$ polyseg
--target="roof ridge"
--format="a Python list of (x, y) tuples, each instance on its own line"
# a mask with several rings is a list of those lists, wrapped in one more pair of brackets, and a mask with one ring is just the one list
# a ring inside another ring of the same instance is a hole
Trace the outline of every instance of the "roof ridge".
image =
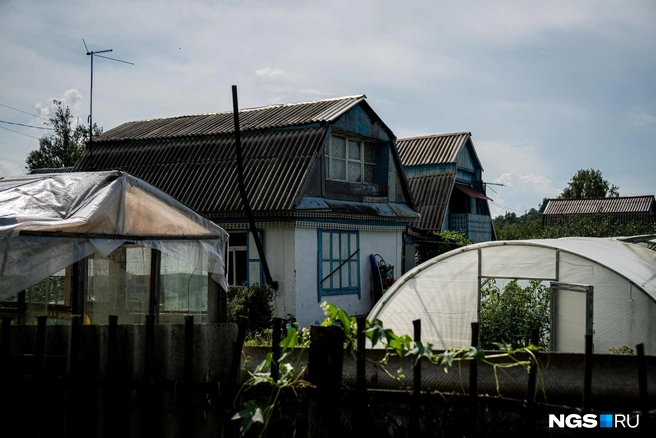
[[(257, 111), (280, 107), (285, 107), (317, 103), (353, 99), (366, 99), (366, 94), (361, 94), (359, 95), (355, 95), (324, 99), (312, 101), (298, 102), (275, 104), (260, 107), (240, 108), (239, 113), (246, 112)], [(232, 109), (225, 111), (204, 113), (188, 114), (175, 116), (155, 118), (139, 120), (135, 120), (125, 123), (138, 123), (162, 120), (177, 119), (191, 117), (220, 115), (233, 113)]]
[(441, 137), (454, 136), (463, 135), (467, 135), (471, 136), (471, 132), (469, 131), (461, 131), (463, 132), (458, 132), (438, 134), (433, 134), (422, 136), (409, 137), (401, 138), (397, 139), (397, 142), (402, 141), (414, 140), (421, 139), (425, 139)]
[(595, 200), (607, 200), (620, 199), (641, 198), (645, 198), (650, 197), (654, 199), (655, 195), (636, 195), (632, 196), (628, 196), (606, 197), (601, 197), (579, 198), (548, 198), (547, 201), (574, 201)]

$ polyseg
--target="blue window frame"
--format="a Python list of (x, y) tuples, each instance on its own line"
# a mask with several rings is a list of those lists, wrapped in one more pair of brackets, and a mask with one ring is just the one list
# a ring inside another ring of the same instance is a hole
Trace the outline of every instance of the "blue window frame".
[(318, 302), (324, 296), (348, 294), (356, 294), (361, 297), (359, 231), (342, 231), (318, 229)]

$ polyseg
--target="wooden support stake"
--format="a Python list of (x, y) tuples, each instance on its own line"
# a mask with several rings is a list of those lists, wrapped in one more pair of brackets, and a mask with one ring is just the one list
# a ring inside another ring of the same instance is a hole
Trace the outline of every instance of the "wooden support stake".
[(103, 436), (118, 436), (120, 429), (117, 423), (118, 419), (118, 409), (119, 403), (116, 390), (117, 376), (117, 359), (118, 337), (118, 315), (109, 315), (108, 319), (109, 323), (108, 331), (106, 372), (107, 386), (105, 390), (104, 409), (102, 420), (103, 424)]
[(151, 314), (146, 315), (145, 349), (144, 359), (145, 361), (144, 372), (145, 372), (144, 379), (148, 386), (152, 386), (154, 375), (154, 361), (155, 339), (155, 328), (156, 316)]
[(640, 397), (641, 414), (644, 419), (643, 421), (649, 421), (649, 405), (647, 381), (646, 360), (644, 350), (644, 344), (641, 343), (636, 346), (638, 365), (638, 378)]
[(585, 345), (584, 368), (584, 387), (582, 408), (583, 414), (589, 413), (591, 408), (591, 392), (592, 376), (593, 354), (592, 356), (593, 349), (592, 334), (585, 334)]
[(193, 354), (194, 332), (194, 315), (184, 315), (185, 325), (185, 338), (184, 361), (184, 379), (186, 383), (190, 385), (193, 380)]
[(25, 325), (26, 319), (26, 291), (23, 290), (17, 294), (17, 318), (16, 325)]
[(159, 309), (160, 287), (161, 257), (161, 251), (152, 248), (151, 253), (151, 267), (150, 272), (149, 295), (149, 311), (148, 315), (154, 318), (154, 324), (159, 323)]
[(280, 318), (273, 318), (272, 346), (272, 352), (271, 375), (273, 381), (278, 381), (279, 377), (279, 366), (280, 352), (281, 324), (282, 322)]

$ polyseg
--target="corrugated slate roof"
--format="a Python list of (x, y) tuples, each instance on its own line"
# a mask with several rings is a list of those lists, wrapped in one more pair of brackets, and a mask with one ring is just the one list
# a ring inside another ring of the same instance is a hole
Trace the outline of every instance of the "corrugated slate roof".
[(412, 223), (412, 226), (424, 230), (437, 231), (441, 231), (452, 190), (454, 186), (456, 175), (455, 173), (444, 173), (442, 174), (408, 178), (409, 187), (413, 195), (415, 203), (415, 210), (422, 216), (419, 220)]
[(471, 136), (471, 132), (459, 132), (455, 133), (441, 134), (417, 137), (398, 139), (396, 144), (401, 160), (403, 166), (412, 166), (447, 163), (455, 163), (462, 148)]
[[(139, 140), (191, 136), (224, 134), (234, 132), (234, 120), (232, 111), (216, 113), (193, 115), (138, 121), (128, 122), (107, 131), (94, 139), (94, 143), (127, 140)], [(366, 95), (353, 96), (309, 102), (275, 105), (264, 107), (240, 110), (240, 131), (245, 131), (306, 125), (324, 122), (333, 122), (351, 108), (364, 100)]]
[(653, 195), (647, 196), (623, 197), (590, 198), (574, 199), (550, 199), (548, 204), (543, 215), (593, 214), (601, 212), (604, 213), (647, 213), (653, 210), (655, 199)]
[(74, 167), (70, 166), (72, 167), (49, 168), (39, 168), (33, 169), (28, 172), (28, 174), (33, 175), (47, 174), (68, 173), (72, 171)]
[[(196, 211), (210, 216), (219, 212), (243, 210), (238, 188), (234, 135), (224, 134), (209, 136), (177, 136), (154, 140), (145, 136), (140, 140), (117, 142), (106, 141), (93, 144), (93, 170), (120, 169), (146, 181), (164, 191)], [(244, 162), (246, 189), (251, 206), (254, 211), (290, 210), (300, 199), (303, 183), (308, 176), (327, 130), (327, 127), (312, 127), (303, 129), (245, 132), (241, 136)], [(86, 150), (74, 170), (83, 170), (91, 167), (89, 154)]]

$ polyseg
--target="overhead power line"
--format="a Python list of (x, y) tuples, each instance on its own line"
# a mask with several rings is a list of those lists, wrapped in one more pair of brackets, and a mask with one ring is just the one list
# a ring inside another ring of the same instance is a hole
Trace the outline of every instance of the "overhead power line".
[(2, 106), (28, 115), (46, 120), (48, 120), (50, 119), (46, 118), (23, 111), (12, 107), (4, 104), (1, 104), (0, 102), (0, 106)]
[(4, 121), (0, 120), (0, 123), (22, 126), (36, 129), (49, 130), (53, 130), (52, 128), (40, 127), (32, 125), (23, 124), (19, 123)]
[(13, 132), (19, 134), (23, 135), (40, 140), (40, 138), (27, 134), (24, 133), (0, 126), (0, 129), (2, 129)]

